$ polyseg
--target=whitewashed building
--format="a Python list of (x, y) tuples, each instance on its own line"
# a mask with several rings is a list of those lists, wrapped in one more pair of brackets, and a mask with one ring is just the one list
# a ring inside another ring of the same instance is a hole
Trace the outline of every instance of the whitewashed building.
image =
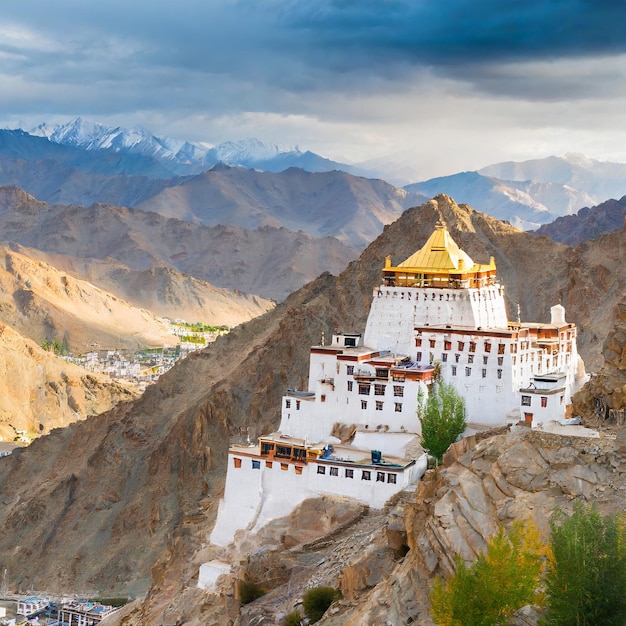
[(506, 312), (503, 288), (497, 281), (494, 258), (484, 265), (477, 264), (457, 246), (442, 222), (422, 248), (395, 267), (387, 257), (381, 285), (375, 288), (364, 335), (335, 333), (330, 344), (311, 347), (307, 390), (288, 390), (282, 400), (280, 430), (260, 438), (257, 444), (230, 447), (226, 486), (210, 542), (226, 546), (240, 529), (256, 531), (271, 520), (288, 514), (304, 499), (321, 494), (347, 495), (378, 509), (400, 490), (421, 478), (428, 461), (419, 446), (420, 424), (416, 413), (419, 390), (426, 392), (435, 372), (454, 385), (465, 399), (469, 423), (493, 426), (523, 420), (532, 426), (566, 417), (572, 394), (585, 380), (584, 368), (576, 350), (576, 325), (566, 322), (563, 306), (552, 306), (550, 323), (509, 322)]

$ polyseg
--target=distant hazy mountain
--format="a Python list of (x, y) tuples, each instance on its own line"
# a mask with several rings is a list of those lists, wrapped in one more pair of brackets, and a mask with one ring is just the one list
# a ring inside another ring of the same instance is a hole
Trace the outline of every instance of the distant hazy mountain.
[(598, 204), (610, 198), (620, 198), (626, 194), (626, 164), (600, 161), (588, 158), (582, 155), (571, 153), (561, 157), (554, 156), (521, 162), (504, 162), (488, 166), (479, 170), (480, 174), (496, 177), (510, 181), (533, 181), (539, 183), (554, 183), (566, 186), (588, 195), (592, 202), (579, 205), (576, 209), (592, 204)]
[(626, 228), (626, 195), (619, 200), (609, 200), (592, 208), (586, 207), (579, 210), (577, 214), (559, 217), (553, 222), (544, 225), (535, 231), (538, 235), (546, 235), (555, 241), (572, 245), (576, 245), (584, 241), (594, 240), (602, 234), (616, 230)]
[[(198, 297), (199, 286), (186, 283), (181, 287), (181, 278), (159, 272), (156, 268), (171, 268), (216, 286), (280, 300), (324, 271), (337, 272), (359, 254), (357, 250), (331, 237), (316, 237), (282, 227), (267, 226), (254, 230), (231, 226), (209, 227), (140, 210), (96, 204), (89, 207), (46, 204), (13, 187), (2, 187), (0, 191), (0, 238), (27, 247), (76, 259), (73, 265), (67, 260), (55, 260), (55, 265), (74, 271), (130, 300), (148, 304), (150, 296), (136, 286), (141, 282), (135, 273), (140, 272), (154, 294), (164, 292), (163, 305), (173, 306), (180, 292), (187, 297)], [(268, 308), (264, 302), (238, 303), (232, 296), (230, 306), (245, 306), (245, 310), (260, 313)], [(214, 299), (206, 288), (202, 292), (206, 301)]]
[(528, 230), (552, 221), (559, 215), (571, 213), (583, 204), (590, 201), (589, 196), (569, 187), (549, 182), (521, 181), (509, 181), (483, 175), (477, 172), (465, 172), (449, 176), (437, 178), (407, 186), (407, 190), (433, 196), (441, 192), (454, 197), (457, 202), (468, 204), (499, 219), (504, 219), (520, 229)]
[(363, 248), (379, 234), (385, 225), (395, 220), (406, 208), (424, 203), (425, 197), (392, 186), (381, 180), (356, 177), (343, 172), (310, 173), (298, 168), (292, 168), (280, 173), (263, 172), (220, 165), (209, 171), (163, 189), (155, 195), (137, 203), (138, 207), (172, 217), (206, 225), (230, 224), (250, 229), (266, 226), (285, 227), (294, 231), (301, 230), (315, 237), (333, 236), (351, 246)]
[(175, 175), (196, 174), (209, 169), (220, 162), (235, 166), (240, 166), (274, 172), (282, 171), (290, 167), (300, 167), (312, 172), (323, 172), (337, 169), (349, 171), (350, 166), (329, 160), (309, 151), (302, 152), (298, 147), (285, 147), (251, 138), (239, 141), (229, 141), (210, 147), (198, 142), (190, 142), (164, 137), (156, 137), (148, 130), (138, 127), (131, 129), (117, 127), (113, 128), (79, 118), (64, 124), (52, 126), (44, 123), (27, 131), (33, 135), (47, 138), (52, 142), (81, 148), (88, 151), (103, 150), (139, 155), (152, 158), (163, 163), (165, 167)]

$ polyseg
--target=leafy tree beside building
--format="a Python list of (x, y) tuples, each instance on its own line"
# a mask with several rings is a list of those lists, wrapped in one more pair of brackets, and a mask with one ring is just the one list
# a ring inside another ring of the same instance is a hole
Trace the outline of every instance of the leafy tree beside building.
[(422, 391), (418, 396), (418, 417), (421, 423), (422, 439), (422, 447), (441, 462), (444, 453), (465, 429), (466, 425), (466, 412), (465, 401), (453, 385), (442, 380), (438, 380), (431, 387), (426, 401)]

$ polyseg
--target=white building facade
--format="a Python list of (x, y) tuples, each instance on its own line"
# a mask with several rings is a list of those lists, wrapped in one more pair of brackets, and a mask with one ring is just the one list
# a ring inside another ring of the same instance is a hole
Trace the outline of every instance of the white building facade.
[(507, 319), (503, 287), (497, 282), (494, 258), (486, 265), (477, 264), (457, 246), (441, 222), (422, 248), (395, 267), (387, 257), (381, 285), (374, 289), (373, 299), (364, 335), (336, 333), (330, 344), (311, 347), (307, 390), (289, 390), (282, 400), (280, 430), (260, 438), (257, 444), (230, 447), (226, 487), (210, 542), (221, 546), (232, 542), (238, 529), (256, 531), (272, 519), (288, 515), (303, 499), (324, 494), (348, 496), (380, 509), (393, 494), (422, 478), (428, 460), (419, 446), (420, 425), (417, 413), (418, 393), (426, 394), (435, 374), (453, 384), (466, 401), (468, 422), (483, 425), (500, 425), (521, 420), (532, 426), (565, 417), (572, 393), (584, 382), (584, 368), (576, 350), (576, 325), (566, 322), (564, 309), (559, 305), (552, 307), (550, 324), (511, 322)]

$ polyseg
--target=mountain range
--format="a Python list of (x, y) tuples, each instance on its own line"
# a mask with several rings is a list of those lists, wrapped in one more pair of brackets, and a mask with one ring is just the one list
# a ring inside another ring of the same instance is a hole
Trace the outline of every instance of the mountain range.
[[(340, 171), (357, 177), (398, 179), (383, 159), (374, 160), (362, 167), (330, 160), (310, 152), (251, 139), (224, 143), (211, 147), (199, 142), (191, 142), (156, 136), (142, 128), (129, 129), (108, 127), (78, 118), (65, 124), (52, 126), (45, 123), (25, 131), (0, 131), (0, 183), (18, 185), (41, 200), (88, 205), (98, 202), (127, 206), (138, 206), (157, 197), (159, 202), (167, 201), (172, 189), (187, 182), (187, 178), (229, 165), (233, 168), (278, 174), (294, 167), (313, 173), (335, 174)], [(520, 228), (530, 230), (586, 207), (626, 194), (626, 165), (599, 161), (575, 154), (518, 162), (507, 162), (490, 165), (476, 171), (458, 173), (406, 185), (403, 192), (409, 192), (405, 208), (440, 193), (445, 193)], [(211, 189), (211, 179), (204, 179), (207, 190), (204, 195), (217, 203), (209, 208), (217, 213), (230, 209), (241, 210), (238, 192), (225, 192), (231, 203), (220, 196), (220, 190)], [(43, 176), (35, 176), (26, 162), (32, 163), (35, 158)], [(268, 178), (279, 189), (282, 183), (277, 178)], [(261, 193), (261, 210), (267, 209)], [(176, 203), (180, 204), (179, 194), (174, 193)], [(256, 199), (257, 193), (253, 190), (251, 199)], [(192, 186), (203, 186), (197, 180)]]
[(426, 240), (438, 219), (444, 219), (455, 241), (478, 262), (486, 262), (493, 254), (508, 298), (509, 312), (520, 302), (523, 319), (549, 320), (549, 305), (559, 301), (565, 306), (567, 319), (578, 324), (580, 351), (591, 370), (601, 364), (602, 340), (613, 326), (613, 310), (626, 288), (626, 275), (622, 272), (626, 230), (621, 228), (575, 248), (522, 231), (442, 195), (419, 207), (409, 209), (383, 231), (369, 247), (337, 277), (326, 273), (288, 297), (269, 313), (244, 324), (203, 352), (178, 364), (138, 400), (39, 439), (26, 450), (0, 464), (0, 560), (11, 573), (14, 586), (20, 589), (57, 587), (125, 594), (147, 594), (135, 624), (207, 623), (206, 615), (189, 620), (189, 611), (204, 612), (214, 608), (195, 587), (225, 473), (226, 450), (232, 437), (253, 438), (276, 427), (281, 396), (286, 388), (301, 389), (308, 372), (307, 349), (338, 329), (360, 331), (364, 326), (374, 286), (378, 284), (387, 254), (394, 264), (410, 255)]

